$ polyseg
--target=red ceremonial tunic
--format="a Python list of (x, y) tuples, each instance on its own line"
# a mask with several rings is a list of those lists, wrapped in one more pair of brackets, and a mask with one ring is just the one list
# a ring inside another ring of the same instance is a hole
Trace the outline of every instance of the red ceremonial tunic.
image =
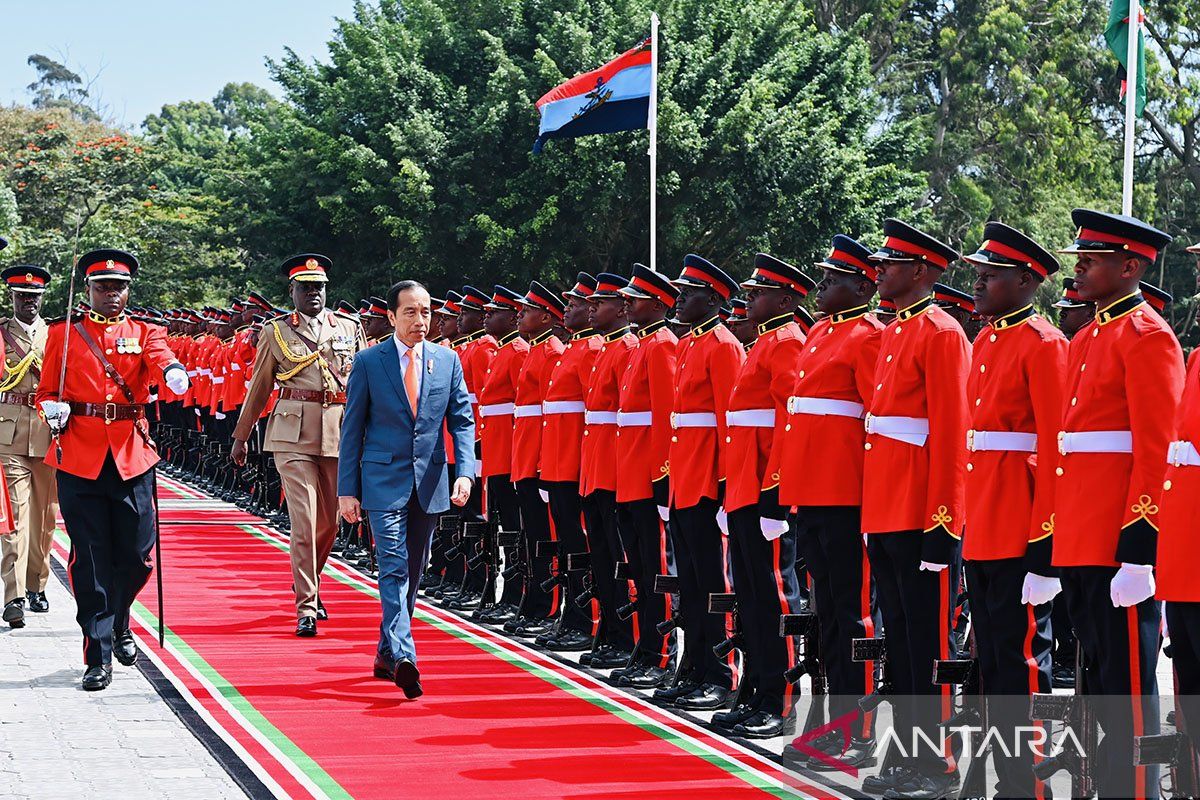
[[(805, 336), (790, 312), (758, 326), (759, 335), (741, 366), (732, 389), (728, 406), (726, 444), (728, 469), (724, 505), (727, 513), (758, 504), (761, 492), (778, 487), (780, 478), (779, 470), (770, 463), (774, 442), (782, 437), (787, 421), (787, 402), (792, 392), (798, 363), (804, 350)], [(753, 422), (755, 426), (747, 426), (744, 422)]]
[(478, 395), (481, 421), (482, 477), (511, 474), (512, 462), (514, 423), (513, 410), (515, 406), (517, 379), (529, 351), (529, 344), (514, 331), (501, 338), (498, 343), (499, 347), (491, 364), (485, 371), (482, 391)]
[[(594, 364), (602, 346), (603, 338), (590, 329), (575, 333), (553, 366), (543, 403), (541, 477), (546, 481), (578, 483), (580, 477), (581, 451), (584, 427), (584, 400)], [(546, 404), (563, 403), (554, 413), (547, 413)]]
[(481, 331), (460, 338), (459, 353), (470, 398), (475, 416), (477, 441), (482, 440), (482, 421), (479, 415), (479, 403), (478, 396), (487, 380), (489, 370), (499, 350), (495, 338)]
[(873, 416), (888, 418), (902, 417), (927, 420), (928, 434), (922, 444), (912, 443), (868, 431), (865, 444), (862, 531), (873, 534), (900, 531), (923, 531), (929, 535), (923, 548), (928, 562), (945, 563), (962, 531), (964, 518), (965, 439), (968, 415), (965, 395), (970, 359), (970, 345), (958, 323), (928, 298), (898, 312), (896, 318), (882, 330), (873, 393), (867, 405), (869, 427)]
[(619, 330), (603, 336), (604, 341), (597, 356), (589, 381), (585, 401), (587, 411), (613, 417), (611, 421), (596, 420), (585, 424), (581, 449), (580, 495), (585, 497), (598, 490), (617, 491), (616, 430), (615, 416), (619, 408), (619, 397), (621, 381), (632, 353), (638, 345), (638, 339), (627, 326)]
[[(57, 463), (55, 446), (51, 446), (45, 458), (46, 463), (73, 475), (88, 479), (96, 479), (110, 451), (121, 478), (126, 480), (143, 474), (159, 461), (158, 453), (134, 430), (134, 420), (106, 420), (102, 418), (72, 414), (60, 439), (63, 461)], [(124, 315), (114, 324), (106, 324), (89, 315), (81, 323), (133, 393), (135, 403), (149, 403), (149, 385), (161, 383), (164, 370), (178, 361), (168, 346), (164, 330), (158, 326), (135, 321)], [(36, 397), (37, 406), (47, 400), (100, 404), (111, 403), (123, 405), (129, 402), (119, 388), (106, 374), (100, 362), (75, 331), (70, 338), (64, 391), (60, 394), (58, 385), (66, 323), (60, 322), (49, 326), (41, 378)], [(128, 343), (136, 343), (140, 352), (129, 351)]]
[[(971, 430), (967, 438), (966, 515), (963, 549), (964, 559), (991, 560), (1025, 557), (1042, 575), (1049, 566), (1058, 457), (1057, 434), (1061, 418), (1062, 385), (1066, 367), (1067, 339), (1058, 329), (1028, 307), (994, 320), (976, 337), (967, 387)], [(1014, 432), (1036, 436), (1036, 451), (985, 449), (993, 432)], [(969, 450), (973, 441), (979, 449)], [(1035, 541), (1045, 543), (1033, 548)]]
[(1200, 550), (1200, 467), (1192, 456), (1192, 448), (1200, 448), (1200, 350), (1194, 350), (1189, 357), (1185, 383), (1175, 422), (1174, 441), (1190, 443), (1191, 449), (1177, 443), (1169, 452), (1160, 504), (1157, 558), (1157, 599), (1178, 602), (1200, 602), (1200, 582), (1196, 578), (1196, 566)]
[[(678, 340), (663, 320), (638, 329), (639, 344), (631, 357), (621, 382), (617, 436), (617, 502), (632, 502), (656, 497), (655, 486), (662, 480), (661, 489), (669, 489), (669, 452), (672, 433), (670, 418), (674, 401)], [(640, 424), (622, 424), (622, 415), (649, 415), (649, 425), (634, 417), (624, 417), (626, 422), (636, 421)], [(657, 497), (664, 506), (669, 496), (660, 490)]]
[[(698, 505), (703, 498), (720, 499), (726, 472), (726, 413), (732, 388), (745, 355), (742, 346), (716, 316), (696, 326), (679, 341), (676, 390), (674, 400), (675, 425), (670, 450), (671, 495), (673, 508), (684, 509)], [(715, 419), (715, 426), (679, 426), (678, 414), (707, 415)]]
[[(773, 461), (778, 459), (780, 503), (791, 506), (858, 506), (862, 504), (863, 465), (865, 434), (862, 417), (874, 389), (874, 376), (883, 325), (864, 306), (824, 317), (810, 331), (796, 368), (792, 396), (834, 402), (849, 415), (797, 413), (789, 415), (782, 439), (777, 439)], [(831, 468), (823, 467), (833, 453), (837, 463)]]
[(517, 408), (514, 421), (514, 435), (511, 474), (512, 481), (538, 477), (543, 446), (542, 435), (542, 405), (551, 371), (564, 351), (564, 344), (549, 331), (530, 341), (528, 354), (524, 361), (517, 383), (515, 404)]
[(1097, 317), (1078, 332), (1069, 345), (1061, 432), (1131, 432), (1132, 452), (1073, 452), (1061, 456), (1056, 494), (1053, 562), (1055, 566), (1116, 566), (1119, 562), (1153, 564), (1161, 488), (1185, 375), (1181, 348), (1169, 326), (1137, 293), (1097, 312)]

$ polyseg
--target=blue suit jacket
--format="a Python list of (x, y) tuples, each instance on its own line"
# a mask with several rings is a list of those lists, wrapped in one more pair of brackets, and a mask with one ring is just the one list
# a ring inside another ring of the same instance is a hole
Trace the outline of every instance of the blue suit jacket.
[(456, 477), (475, 478), (474, 421), (461, 363), (455, 351), (428, 341), (423, 343), (422, 382), (415, 421), (404, 387), (395, 337), (390, 338), (357, 354), (348, 382), (347, 401), (342, 423), (338, 483), (338, 495), (358, 497), (365, 511), (387, 511), (406, 507), (414, 488), (421, 508), (432, 515), (450, 509), (443, 421), (452, 439), (455, 456)]

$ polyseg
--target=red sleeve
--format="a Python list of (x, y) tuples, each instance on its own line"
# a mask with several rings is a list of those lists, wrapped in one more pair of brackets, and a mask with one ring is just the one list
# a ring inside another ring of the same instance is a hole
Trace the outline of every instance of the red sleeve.
[(1158, 530), (1157, 517), (1168, 447), (1173, 435), (1177, 408), (1182, 396), (1185, 375), (1181, 348), (1173, 333), (1159, 329), (1141, 335), (1129, 352), (1125, 364), (1125, 385), (1133, 443), (1133, 460), (1126, 502), (1125, 520), (1119, 537), (1115, 559), (1122, 563), (1153, 564)]
[(926, 402), (930, 432), (926, 445), (929, 459), (929, 475), (925, 508), (926, 538), (922, 548), (922, 560), (945, 565), (962, 534), (965, 503), (965, 441), (968, 424), (968, 407), (965, 390), (970, 362), (970, 346), (964, 334), (956, 328), (939, 330), (931, 338), (928, 345), (926, 364)]
[(882, 330), (874, 330), (860, 342), (854, 370), (854, 379), (858, 393), (864, 406), (869, 406), (874, 392), (876, 383), (874, 378), (882, 342)]
[(38, 407), (38, 413), (41, 414), (41, 403), (46, 400), (57, 400), (59, 396), (59, 377), (62, 361), (62, 344), (64, 324), (56, 324), (49, 328), (44, 352), (41, 376), (36, 392), (35, 403)]
[(1035, 431), (1037, 435), (1037, 449), (1034, 468), (1034, 490), (1027, 551), (1025, 560), (1026, 570), (1045, 575), (1053, 575), (1055, 571), (1051, 567), (1054, 501), (1057, 482), (1056, 469), (1059, 464), (1057, 445), (1057, 433), (1062, 428), (1063, 389), (1066, 367), (1068, 343), (1064, 338), (1056, 337), (1046, 341), (1038, 340), (1030, 357), (1028, 381), (1030, 398), (1035, 419)]
[(709, 361), (709, 376), (713, 394), (717, 426), (718, 470), (718, 481), (724, 481), (727, 474), (726, 457), (726, 440), (727, 434), (726, 415), (732, 390), (741, 365), (745, 358), (745, 353), (740, 343), (736, 341), (718, 341)]
[(669, 422), (674, 403), (675, 379), (677, 360), (676, 346), (671, 341), (662, 341), (653, 345), (647, 361), (651, 415), (651, 449), (657, 462), (651, 473), (652, 483), (668, 476), (666, 468), (672, 432)]
[(801, 337), (790, 337), (780, 341), (771, 353), (771, 365), (770, 392), (775, 412), (775, 423), (771, 444), (771, 451), (769, 455), (761, 489), (766, 490), (779, 486), (779, 466), (781, 461), (785, 427), (788, 423), (787, 403), (795, 388), (798, 365), (804, 350), (805, 339)]

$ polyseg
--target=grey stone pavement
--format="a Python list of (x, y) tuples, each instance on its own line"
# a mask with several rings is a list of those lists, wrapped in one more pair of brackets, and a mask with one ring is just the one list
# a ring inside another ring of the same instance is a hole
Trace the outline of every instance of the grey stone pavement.
[(26, 627), (15, 631), (0, 622), (0, 800), (72, 800), (108, 796), (131, 800), (185, 797), (189, 800), (231, 800), (247, 797), (165, 703), (137, 668), (114, 664), (114, 681), (106, 691), (85, 694), (78, 686), (82, 674), (80, 633), (74, 621), (75, 605), (64, 585), (52, 574), (48, 591), (52, 610), (47, 614), (26, 614)]

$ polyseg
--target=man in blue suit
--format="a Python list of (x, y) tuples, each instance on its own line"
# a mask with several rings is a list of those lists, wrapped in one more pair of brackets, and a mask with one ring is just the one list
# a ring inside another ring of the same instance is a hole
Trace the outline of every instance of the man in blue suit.
[[(391, 680), (412, 700), (422, 694), (411, 627), (419, 580), (428, 559), (432, 534), (438, 514), (467, 502), (475, 475), (474, 419), (461, 364), (455, 351), (426, 340), (431, 324), (430, 293), (416, 281), (402, 281), (392, 286), (387, 295), (388, 315), (395, 335), (358, 354), (349, 379), (340, 446), (338, 483), (339, 509), (346, 521), (357, 522), (366, 512), (375, 539), (383, 619), (373, 674)], [(448, 487), (444, 429), (452, 439), (455, 457), (455, 479), (452, 491)]]

